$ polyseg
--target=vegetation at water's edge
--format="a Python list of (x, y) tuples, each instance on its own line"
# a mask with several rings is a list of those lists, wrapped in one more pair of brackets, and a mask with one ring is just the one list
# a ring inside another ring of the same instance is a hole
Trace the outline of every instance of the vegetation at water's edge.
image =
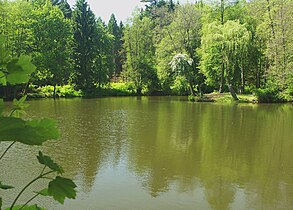
[[(7, 195), (14, 195), (15, 197), (5, 210), (21, 210), (19, 209), (33, 210), (42, 209), (36, 205), (28, 206), (37, 196), (49, 196), (63, 205), (65, 198), (69, 198), (74, 199), (76, 196), (75, 183), (70, 179), (62, 177), (64, 172), (61, 166), (55, 162), (48, 156), (39, 151), (37, 158), (40, 165), (40, 173), (36, 174), (34, 179), (33, 179), (27, 183), (23, 183), (23, 186), (19, 186), (21, 190), (15, 194), (11, 192), (15, 183), (5, 183), (1, 182), (6, 178), (3, 170), (1, 172), (0, 189), (1, 193), (0, 198), (0, 210), (4, 205), (8, 205)], [(4, 103), (3, 98), (0, 97), (0, 143), (6, 142), (10, 144), (6, 144), (3, 148), (1, 143), (0, 163), (2, 164), (6, 155), (15, 144), (23, 144), (31, 146), (41, 145), (46, 141), (59, 138), (59, 133), (55, 121), (50, 119), (23, 119), (22, 116), (25, 112), (25, 108), (29, 106), (25, 102), (27, 97), (26, 95), (18, 99), (14, 98), (11, 107)], [(35, 72), (36, 68), (31, 62), (31, 57), (23, 55), (16, 57), (10, 56), (5, 46), (7, 41), (5, 40), (4, 36), (0, 35), (0, 84), (6, 88), (7, 84), (16, 85), (29, 82), (30, 73)], [(17, 205), (21, 197), (26, 194), (30, 186), (40, 180), (48, 180), (48, 187), (34, 192), (34, 195), (21, 205)], [(3, 109), (10, 110), (9, 112), (4, 112)], [(18, 157), (22, 156), (18, 154), (13, 154)]]
[[(200, 101), (205, 101), (205, 95), (213, 92), (224, 93), (229, 92), (235, 101), (241, 100), (238, 95), (247, 93), (256, 95), (258, 102), (283, 102), (292, 100), (293, 84), (293, 48), (292, 27), (293, 17), (292, 13), (293, 7), (291, 0), (256, 0), (250, 1), (240, 0), (236, 1), (224, 0), (206, 2), (201, 0), (196, 3), (177, 4), (172, 0), (143, 0), (145, 8), (141, 10), (136, 10), (126, 23), (118, 23), (113, 13), (108, 23), (96, 17), (85, 0), (77, 0), (73, 8), (65, 1), (45, 0), (23, 1), (0, 1), (0, 14), (2, 18), (0, 25), (0, 32), (7, 41), (5, 47), (12, 57), (26, 54), (32, 56), (32, 62), (38, 67), (27, 84), (0, 86), (0, 97), (9, 98), (29, 92), (34, 97), (71, 97), (82, 96), (89, 97), (131, 95), (190, 95)], [(119, 82), (115, 87), (112, 82)]]

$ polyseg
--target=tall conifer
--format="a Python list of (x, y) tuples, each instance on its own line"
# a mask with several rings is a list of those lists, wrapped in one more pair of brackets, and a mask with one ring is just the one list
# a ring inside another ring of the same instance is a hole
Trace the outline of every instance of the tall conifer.
[(88, 3), (84, 0), (77, 0), (73, 14), (74, 28), (74, 33), (75, 45), (74, 49), (75, 71), (76, 69), (75, 76), (75, 82), (77, 86), (83, 90), (87, 91), (94, 85), (92, 68), (96, 54), (95, 39), (97, 27), (96, 24), (96, 20), (95, 16), (92, 11), (89, 7)]

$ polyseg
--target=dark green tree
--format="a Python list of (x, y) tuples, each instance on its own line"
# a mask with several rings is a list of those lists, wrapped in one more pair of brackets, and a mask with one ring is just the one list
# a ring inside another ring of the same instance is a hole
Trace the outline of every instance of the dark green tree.
[(58, 4), (57, 4), (60, 9), (63, 13), (65, 17), (70, 19), (72, 16), (72, 10), (68, 2), (66, 1), (68, 0), (60, 0)]
[(97, 28), (95, 40), (96, 46), (96, 56), (94, 60), (93, 73), (93, 77), (96, 85), (99, 87), (102, 85), (107, 84), (110, 80), (113, 74), (113, 69), (115, 69), (115, 54), (113, 54), (113, 50), (115, 42), (115, 37), (111, 34), (108, 32), (107, 27), (100, 17), (99, 19), (98, 17), (97, 24)]
[(75, 8), (73, 12), (73, 28), (74, 38), (75, 42), (74, 51), (75, 71), (74, 76), (77, 87), (85, 91), (87, 91), (94, 86), (93, 73), (93, 66), (94, 60), (96, 56), (96, 44), (95, 42), (97, 30), (96, 20), (95, 16), (90, 8), (88, 4), (85, 0), (78, 0), (76, 3)]
[(167, 3), (169, 12), (173, 12), (175, 9), (175, 5), (173, 1), (174, 0), (169, 0), (168, 5)]
[(122, 60), (121, 56), (122, 44), (121, 40), (122, 36), (122, 32), (119, 26), (118, 25), (114, 14), (112, 14), (109, 21), (108, 26), (109, 33), (113, 36), (113, 46), (112, 50), (114, 62), (115, 63), (114, 72), (114, 77), (116, 80), (116, 76), (120, 74), (122, 70)]

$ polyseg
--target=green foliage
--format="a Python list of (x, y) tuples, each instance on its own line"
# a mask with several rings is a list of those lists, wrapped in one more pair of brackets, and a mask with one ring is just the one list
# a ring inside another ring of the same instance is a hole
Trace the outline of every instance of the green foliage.
[(7, 50), (5, 50), (4, 41), (5, 40), (4, 36), (0, 35), (0, 85), (6, 86), (7, 84), (8, 83), (12, 85), (24, 83), (28, 83), (30, 75), (36, 68), (31, 62), (31, 57), (22, 55), (16, 58), (11, 58)]
[(194, 95), (196, 91), (196, 87), (201, 87), (203, 80), (202, 75), (199, 71), (198, 66), (199, 59), (198, 55), (197, 50), (200, 46), (200, 42), (201, 38), (200, 34), (201, 32), (201, 12), (195, 4), (188, 4), (181, 5), (176, 8), (175, 13), (171, 17), (171, 23), (165, 26), (161, 32), (162, 37), (157, 45), (157, 50), (158, 72), (158, 76), (161, 80), (163, 84), (163, 87), (167, 86), (171, 87), (179, 75), (177, 74), (172, 74), (172, 71), (170, 67), (170, 63), (173, 57), (178, 53), (185, 54), (191, 59), (193, 60), (193, 64), (192, 64), (187, 77), (187, 73), (185, 76), (188, 82), (186, 83), (187, 85), (185, 89), (189, 88), (192, 95)]
[(189, 91), (188, 89), (189, 85), (187, 80), (186, 77), (179, 75), (178, 75), (173, 82), (172, 86), (170, 88), (172, 92), (172, 94), (177, 95), (188, 95)]
[(115, 63), (112, 61), (115, 60), (115, 55), (113, 52), (115, 37), (108, 32), (106, 27), (102, 20), (99, 18), (96, 22), (96, 34), (95, 45), (97, 54), (93, 61), (93, 75), (92, 73), (93, 84), (96, 86), (101, 87), (101, 85), (107, 84), (112, 76), (113, 72), (113, 69), (115, 69)]
[(6, 73), (7, 75), (7, 82), (13, 85), (15, 84), (26, 83), (29, 81), (30, 74), (37, 68), (31, 63), (31, 58), (28, 56), (21, 55), (19, 58), (15, 58), (10, 61), (7, 65), (6, 67), (7, 71)]
[(266, 88), (264, 89), (257, 89), (255, 92), (257, 99), (259, 103), (275, 103), (284, 102), (284, 98), (281, 95), (279, 90), (275, 88)]
[(170, 63), (171, 67), (173, 71), (176, 75), (181, 76), (182, 81), (186, 80), (186, 84), (187, 82), (191, 91), (191, 94), (194, 95), (192, 83), (193, 75), (194, 77), (192, 70), (193, 72), (193, 68), (192, 68), (194, 60), (190, 58), (185, 54), (178, 54), (174, 56)]
[(74, 81), (79, 88), (85, 91), (87, 91), (93, 87), (94, 85), (92, 68), (97, 54), (96, 47), (96, 43), (95, 43), (97, 32), (97, 27), (95, 15), (89, 7), (87, 1), (83, 0), (77, 0), (75, 6), (73, 13), (73, 32), (75, 44), (74, 45), (74, 54), (75, 66), (76, 72), (74, 72)]
[(18, 100), (16, 99), (17, 98), (13, 99), (13, 107), (11, 113), (10, 111), (10, 116), (21, 117), (21, 115), (25, 114), (25, 107), (26, 109), (29, 105), (26, 103), (25, 102), (27, 97), (26, 95), (24, 96)]
[[(54, 86), (49, 85), (38, 87), (31, 85), (30, 88), (29, 97), (34, 98), (53, 98), (54, 96)], [(66, 98), (79, 97), (83, 96), (83, 94), (81, 90), (75, 90), (74, 86), (72, 85), (65, 85), (61, 86), (56, 86), (56, 93), (55, 91), (56, 97), (64, 97)]]
[(9, 117), (0, 117), (0, 141), (15, 141), (30, 145), (40, 145), (44, 142), (50, 139), (58, 139), (58, 132), (55, 121), (48, 119), (26, 121), (19, 118)]
[[(51, 139), (57, 139), (59, 135), (56, 122), (50, 119), (26, 120), (20, 118), (27, 106), (25, 102), (26, 95), (18, 100), (14, 99), (10, 114), (8, 116), (4, 116), (2, 112), (4, 105), (2, 97), (0, 100), (0, 142), (7, 141), (12, 142), (0, 157), (0, 161), (1, 161), (10, 148), (16, 143), (21, 143), (29, 145), (40, 145), (44, 142)], [(2, 79), (0, 84), (6, 86), (6, 81), (11, 84), (20, 84), (29, 80), (30, 73), (31, 73), (35, 70), (35, 66), (30, 61), (29, 57), (20, 55), (22, 56), (13, 58), (7, 57), (1, 60), (0, 70), (5, 78), (5, 80)], [(17, 201), (29, 186), (40, 179), (48, 178), (47, 175), (54, 173), (63, 174), (63, 169), (48, 156), (42, 154), (42, 152), (39, 152), (38, 160), (40, 164), (44, 165), (42, 172), (34, 179), (24, 186), (20, 192), (16, 196), (9, 209), (28, 209), (26, 210), (41, 209), (36, 205), (30, 206), (26, 205), (41, 193), (38, 193), (24, 205), (16, 206)], [(76, 194), (75, 188), (76, 186), (72, 180), (58, 176), (49, 183), (49, 195), (63, 204), (65, 198), (75, 198)], [(8, 54), (3, 43), (0, 43), (0, 53), (4, 55)], [(0, 180), (0, 189), (5, 190), (13, 188), (12, 186), (2, 184)], [(0, 199), (0, 209), (2, 205), (2, 196)], [(48, 167), (49, 171), (46, 170)]]
[(76, 192), (74, 188), (76, 188), (76, 186), (72, 180), (58, 176), (53, 180), (51, 181), (50, 182), (48, 186), (48, 193), (51, 197), (52, 195), (54, 199), (60, 203), (63, 204), (66, 197), (69, 198), (75, 198), (76, 196)]
[(133, 83), (129, 82), (127, 83), (112, 83), (110, 84), (111, 90), (113, 90), (122, 95), (124, 94), (125, 95), (133, 95), (135, 92), (135, 87)]
[(121, 40), (123, 35), (122, 33), (122, 29), (119, 25), (118, 27), (117, 21), (114, 14), (112, 14), (108, 23), (108, 29), (109, 33), (113, 36), (113, 41), (112, 52), (109, 54), (113, 54), (115, 62), (114, 73), (117, 74), (121, 73), (122, 69), (123, 56), (122, 53), (122, 40)]
[(46, 166), (54, 171), (55, 171), (61, 174), (64, 172), (61, 166), (60, 166), (56, 163), (48, 156), (44, 156), (42, 152), (40, 150), (39, 152), (39, 156), (37, 156), (37, 158), (40, 164), (42, 164)]
[[(64, 83), (68, 81), (72, 67), (72, 63), (71, 59), (72, 53), (72, 29), (71, 22), (67, 19), (65, 19), (62, 12), (58, 7), (54, 7), (48, 2), (40, 6), (35, 6), (34, 10), (32, 11), (32, 15), (35, 20), (42, 19), (42, 21), (37, 21), (31, 24), (31, 29), (34, 36), (34, 43), (33, 41), (34, 50), (33, 52), (34, 62), (38, 67), (37, 71), (33, 77), (33, 82), (36, 84), (40, 84), (44, 85), (46, 84), (59, 85)], [(46, 40), (41, 42), (37, 40)]]
[(125, 70), (124, 74), (130, 81), (134, 83), (138, 95), (142, 94), (142, 89), (146, 86), (150, 86), (151, 82), (157, 78), (155, 70), (155, 51), (153, 39), (152, 24), (151, 19), (146, 17), (140, 18), (139, 14), (135, 14), (132, 19), (132, 23), (127, 25), (125, 29), (124, 40), (124, 47), (126, 51), (126, 61), (125, 66), (126, 72)]
[[(233, 89), (233, 92), (245, 93), (248, 89), (267, 87), (269, 82), (274, 82), (287, 98), (290, 98), (290, 92), (293, 81), (292, 38), (291, 34), (293, 17), (291, 0), (226, 1), (212, 2), (201, 1), (197, 3), (177, 4), (170, 0), (153, 1), (149, 0), (144, 1), (146, 6), (145, 10), (136, 11), (125, 28), (122, 23), (118, 24), (113, 13), (107, 25), (101, 19), (95, 17), (86, 0), (77, 0), (71, 19), (71, 9), (66, 0), (34, 0), (32, 1), (1, 1), (0, 14), (1, 18), (0, 27), (0, 93), (11, 99), (14, 93), (19, 94), (18, 89), (25, 89), (25, 85), (14, 86), (16, 82), (27, 83), (29, 76), (35, 67), (23, 65), (27, 63), (33, 65), (30, 60), (38, 67), (29, 81), (41, 88), (30, 96), (37, 97), (68, 97), (81, 96), (82, 94), (63, 87), (67, 84), (74, 84), (87, 95), (112, 94), (108, 89), (104, 88), (110, 82), (113, 75), (120, 76), (123, 64), (123, 77), (134, 84), (136, 91), (151, 94), (162, 92), (166, 94), (175, 93), (181, 93), (187, 90), (196, 92), (219, 90), (221, 92)], [(187, 54), (193, 61), (191, 73), (187, 81), (183, 82), (182, 77), (172, 71), (169, 63), (177, 53)], [(47, 85), (58, 87), (52, 90)]]

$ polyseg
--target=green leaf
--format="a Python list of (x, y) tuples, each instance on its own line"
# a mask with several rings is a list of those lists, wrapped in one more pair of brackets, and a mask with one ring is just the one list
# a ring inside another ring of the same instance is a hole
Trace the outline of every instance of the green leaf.
[(74, 182), (70, 179), (65, 178), (58, 176), (48, 184), (48, 191), (51, 196), (53, 196), (54, 199), (60, 203), (63, 204), (66, 197), (69, 198), (74, 199), (76, 196), (76, 189), (75, 191), (76, 186)]
[(13, 186), (5, 185), (3, 185), (0, 181), (0, 189), (1, 189), (5, 190), (15, 188)]
[(25, 111), (24, 110), (30, 105), (26, 103), (25, 102), (25, 101), (27, 97), (27, 95), (24, 96), (18, 100), (17, 99), (13, 99), (13, 107), (10, 115), (15, 117), (19, 117), (23, 114), (25, 114)]
[[(35, 204), (36, 205), (26, 206), (22, 208), (22, 206), (23, 205), (20, 205), (14, 206), (12, 210), (19, 210), (21, 207), (22, 209), (23, 210), (47, 210), (45, 209), (40, 207)], [(10, 210), (10, 206), (9, 208), (4, 209), (6, 210)]]
[(30, 145), (40, 145), (44, 142), (51, 139), (57, 139), (59, 135), (58, 132), (55, 121), (49, 119), (45, 119), (28, 121), (24, 121), (23, 119), (11, 117), (0, 117), (0, 141), (15, 141)]
[(26, 123), (28, 125), (26, 126), (31, 126), (31, 128), (34, 128), (35, 132), (36, 130), (39, 137), (40, 138), (45, 141), (45, 140), (54, 139), (58, 139), (59, 135), (59, 134), (56, 123), (54, 120), (46, 118), (39, 120), (33, 120)]
[(0, 197), (0, 209), (2, 209), (2, 197)]
[(50, 196), (48, 190), (48, 188), (46, 188), (38, 192), (36, 192), (36, 193), (43, 196)]
[(31, 63), (31, 58), (28, 56), (22, 55), (18, 58), (15, 58), (10, 61), (7, 65), (6, 67), (8, 71), (7, 80), (8, 83), (13, 84), (18, 84), (25, 83), (29, 81), (30, 74), (35, 71), (36, 67)]
[(6, 86), (7, 81), (6, 80), (6, 74), (5, 76), (4, 72), (0, 71), (0, 85), (3, 84), (1, 85)]
[(42, 152), (40, 150), (39, 152), (39, 156), (37, 156), (37, 158), (40, 164), (42, 164), (48, 167), (54, 171), (55, 171), (62, 174), (64, 172), (61, 166), (60, 166), (56, 163), (48, 156), (44, 156)]

